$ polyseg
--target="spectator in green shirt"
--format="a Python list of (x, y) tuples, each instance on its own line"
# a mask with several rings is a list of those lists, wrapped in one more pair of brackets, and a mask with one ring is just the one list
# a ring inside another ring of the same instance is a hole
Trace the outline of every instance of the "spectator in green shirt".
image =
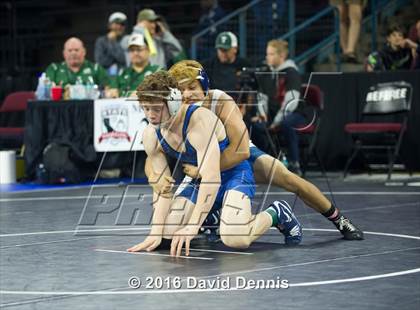
[(158, 65), (152, 65), (149, 60), (150, 52), (143, 34), (134, 34), (130, 36), (128, 44), (129, 56), (131, 65), (128, 68), (120, 70), (116, 80), (111, 81), (112, 88), (107, 93), (107, 97), (129, 97), (136, 91), (137, 87), (141, 84), (145, 77), (161, 69)]
[(52, 63), (47, 67), (46, 72), (47, 77), (54, 83), (63, 87), (67, 85), (74, 85), (78, 80), (84, 84), (92, 83), (97, 84), (100, 88), (104, 88), (109, 85), (109, 78), (104, 68), (98, 64), (85, 60), (86, 52), (83, 42), (79, 39), (75, 37), (71, 37), (65, 42), (63, 52), (64, 61), (60, 63)]

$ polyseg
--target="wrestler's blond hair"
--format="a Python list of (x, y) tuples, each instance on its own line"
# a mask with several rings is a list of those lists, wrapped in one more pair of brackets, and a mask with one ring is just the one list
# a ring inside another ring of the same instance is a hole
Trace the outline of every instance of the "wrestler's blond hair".
[(187, 82), (189, 83), (195, 80), (197, 80), (199, 73), (203, 68), (203, 66), (198, 62), (194, 60), (182, 60), (173, 65), (169, 70), (169, 74), (174, 77), (179, 84), (181, 84)]

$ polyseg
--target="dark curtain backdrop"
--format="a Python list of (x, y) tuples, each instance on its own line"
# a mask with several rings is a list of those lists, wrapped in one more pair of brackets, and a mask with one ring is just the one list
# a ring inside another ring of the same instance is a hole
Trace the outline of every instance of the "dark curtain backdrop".
[[(351, 151), (352, 141), (348, 134), (344, 133), (344, 127), (346, 123), (353, 122), (358, 120), (362, 111), (366, 94), (371, 86), (380, 83), (396, 81), (405, 81), (411, 84), (413, 88), (413, 95), (407, 130), (404, 137), (401, 152), (401, 156), (404, 162), (413, 170), (420, 170), (420, 71), (411, 71), (409, 72), (355, 73), (345, 73), (338, 75), (317, 73), (312, 75), (311, 83), (318, 85), (324, 93), (324, 97), (325, 109), (322, 116), (322, 120), (317, 148), (321, 158), (327, 169), (332, 170), (339, 170), (344, 168), (344, 165)], [(309, 75), (303, 77), (304, 82), (308, 83)]]

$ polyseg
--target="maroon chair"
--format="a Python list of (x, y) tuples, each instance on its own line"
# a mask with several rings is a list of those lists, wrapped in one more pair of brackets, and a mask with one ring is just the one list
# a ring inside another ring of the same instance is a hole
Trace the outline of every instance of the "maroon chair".
[[(31, 91), (21, 91), (9, 94), (5, 99), (0, 109), (0, 113), (21, 112), (25, 111), (27, 107), (27, 101), (35, 99), (35, 93)], [(14, 147), (20, 147), (23, 143), (24, 127), (0, 127), (0, 140), (3, 141), (8, 142)]]
[[(372, 87), (366, 96), (366, 100), (360, 121), (355, 123), (349, 123), (345, 125), (344, 129), (353, 139), (354, 143), (352, 152), (346, 163), (343, 174), (345, 178), (352, 162), (360, 151), (367, 153), (367, 151), (381, 151), (386, 150), (388, 157), (388, 173), (387, 180), (390, 180), (396, 158), (398, 157), (403, 136), (407, 126), (408, 115), (411, 107), (412, 89), (411, 85), (403, 81), (401, 82), (395, 82), (378, 84)], [(388, 120), (392, 117), (392, 121)]]
[(305, 175), (311, 157), (314, 157), (316, 161), (321, 168), (323, 175), (325, 172), (321, 160), (316, 149), (316, 144), (318, 140), (319, 130), (321, 123), (321, 118), (324, 107), (324, 96), (322, 91), (319, 86), (312, 84), (303, 84), (301, 88), (301, 97), (307, 107), (309, 107), (309, 111), (307, 116), (308, 120), (308, 124), (299, 129), (299, 132), (303, 139), (300, 139), (300, 147), (302, 155), (301, 163), (303, 175)]

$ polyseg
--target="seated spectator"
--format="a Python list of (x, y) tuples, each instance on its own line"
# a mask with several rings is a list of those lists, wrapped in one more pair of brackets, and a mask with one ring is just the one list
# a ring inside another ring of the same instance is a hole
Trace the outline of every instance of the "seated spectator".
[(110, 76), (116, 76), (121, 68), (126, 67), (125, 53), (121, 43), (125, 30), (125, 25), (127, 18), (125, 14), (120, 12), (115, 12), (108, 18), (108, 33), (96, 39), (94, 52), (95, 62), (96, 62), (105, 68)]
[(258, 82), (258, 115), (252, 119), (252, 140), (257, 146), (266, 143), (262, 137), (266, 136), (267, 128), (273, 131), (278, 128), (280, 129), (279, 134), (285, 137), (287, 145), (287, 156), (289, 163), (289, 170), (301, 175), (299, 160), (299, 137), (296, 128), (305, 124), (306, 120), (300, 109), (299, 102), (301, 83), (301, 79), (296, 65), (292, 60), (288, 59), (288, 42), (281, 40), (272, 40), (267, 43), (266, 56), (267, 67), (265, 74), (259, 74), (257, 78)]
[(61, 63), (53, 63), (48, 66), (46, 70), (46, 74), (50, 81), (51, 81), (56, 85), (60, 85), (64, 87), (67, 85), (73, 85), (79, 82), (85, 84), (93, 83), (97, 85), (101, 88), (105, 88), (109, 83), (109, 78), (104, 68), (98, 64), (85, 60), (86, 52), (83, 42), (78, 38), (72, 37), (65, 42), (63, 52), (64, 61)]
[(142, 34), (133, 34), (129, 40), (128, 47), (131, 66), (129, 68), (121, 69), (120, 72), (115, 80), (111, 82), (111, 89), (107, 92), (107, 97), (129, 97), (143, 81), (145, 77), (159, 70), (159, 66), (150, 64), (149, 57), (150, 52), (144, 37)]
[(216, 39), (215, 46), (218, 55), (203, 62), (203, 66), (207, 73), (211, 82), (211, 87), (214, 89), (220, 89), (225, 91), (235, 98), (235, 93), (228, 93), (231, 91), (237, 91), (239, 85), (238, 74), (242, 69), (244, 67), (249, 67), (250, 63), (245, 59), (237, 55), (238, 51), (238, 40), (235, 34), (231, 32), (221, 32)]
[(366, 67), (367, 71), (384, 71), (405, 70), (409, 70), (413, 68), (413, 61), (416, 55), (419, 54), (419, 45), (408, 38), (404, 38), (403, 28), (398, 25), (391, 25), (387, 31), (386, 43), (382, 50), (370, 54), (367, 59)]
[[(150, 60), (151, 64), (157, 65), (162, 68), (166, 69), (169, 62), (183, 53), (183, 49), (180, 43), (165, 25), (162, 21), (160, 16), (156, 15), (154, 11), (150, 9), (145, 9), (140, 11), (137, 17), (137, 24), (134, 26), (132, 34), (142, 34), (145, 38), (150, 50)], [(124, 40), (122, 44), (127, 52), (127, 59), (129, 62), (128, 55), (128, 40)]]

